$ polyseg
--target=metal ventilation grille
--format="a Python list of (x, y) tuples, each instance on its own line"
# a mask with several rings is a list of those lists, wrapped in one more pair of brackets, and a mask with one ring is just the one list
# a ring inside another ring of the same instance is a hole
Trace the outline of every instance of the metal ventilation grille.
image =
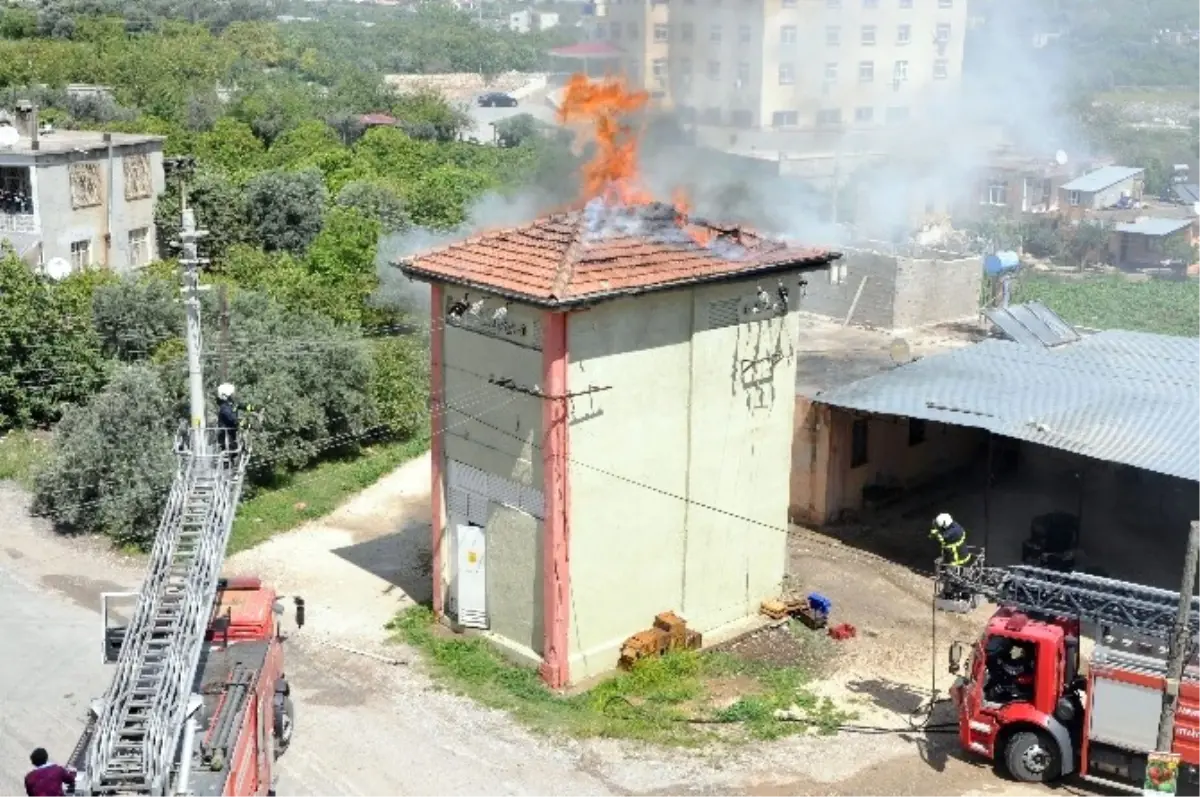
[(716, 301), (710, 302), (708, 308), (708, 329), (719, 329), (738, 325), (740, 319), (739, 306), (741, 301), (737, 298)]
[(543, 346), (542, 323), (540, 320), (534, 320), (529, 327), (528, 344), (539, 349)]
[(506, 506), (539, 519), (544, 519), (544, 498), (541, 492), (514, 480), (505, 478), (453, 460), (448, 460), (447, 502), (450, 513), (469, 522), (485, 525), (487, 518), (487, 505), (489, 501)]

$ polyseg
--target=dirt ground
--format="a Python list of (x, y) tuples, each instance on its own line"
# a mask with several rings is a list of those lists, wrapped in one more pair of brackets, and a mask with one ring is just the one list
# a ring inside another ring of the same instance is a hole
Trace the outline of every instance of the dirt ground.
[[(531, 735), (501, 712), (491, 711), (439, 689), (429, 680), (412, 650), (389, 643), (383, 626), (401, 606), (429, 598), (428, 460), (411, 461), (327, 517), (230, 558), (226, 572), (256, 572), (286, 595), (304, 595), (309, 608), (306, 627), (288, 640), (287, 665), (297, 709), (297, 734), (280, 767), (279, 794), (897, 794), (1028, 794), (1033, 791), (997, 778), (989, 768), (964, 761), (952, 736), (923, 737), (905, 731), (904, 714), (926, 696), (930, 667), (929, 584), (902, 568), (799, 530), (793, 537), (791, 565), (796, 589), (822, 592), (833, 601), (835, 621), (855, 624), (859, 636), (837, 645), (831, 674), (816, 684), (817, 690), (860, 714), (856, 722), (898, 729), (886, 735), (841, 734), (833, 737), (795, 737), (754, 746), (686, 751), (666, 750), (614, 740), (553, 739)], [(99, 591), (137, 588), (143, 563), (111, 555), (96, 542), (58, 538), (43, 522), (27, 517), (28, 496), (0, 483), (0, 515), (10, 519), (0, 533), (0, 589), (24, 611), (12, 621), (0, 615), (0, 635), (17, 641), (0, 649), (0, 675), (29, 678), (27, 662), (71, 654), (72, 667), (41, 671), (38, 691), (1, 689), (0, 736), (16, 740), (0, 765), (0, 793), (14, 788), (24, 770), (22, 749), (37, 741), (65, 754), (73, 744), (89, 699), (101, 693), (107, 676), (88, 630), (95, 627)], [(968, 622), (939, 618), (938, 659), (953, 635), (967, 635)]]

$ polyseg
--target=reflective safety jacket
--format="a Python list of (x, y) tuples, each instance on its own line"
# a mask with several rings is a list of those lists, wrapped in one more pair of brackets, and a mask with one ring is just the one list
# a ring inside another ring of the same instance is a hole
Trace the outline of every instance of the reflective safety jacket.
[(965, 565), (970, 559), (970, 554), (962, 554), (962, 548), (966, 541), (967, 534), (964, 528), (954, 521), (948, 528), (942, 529), (935, 526), (930, 532), (930, 537), (938, 542), (941, 548), (942, 556), (945, 563), (956, 566)]

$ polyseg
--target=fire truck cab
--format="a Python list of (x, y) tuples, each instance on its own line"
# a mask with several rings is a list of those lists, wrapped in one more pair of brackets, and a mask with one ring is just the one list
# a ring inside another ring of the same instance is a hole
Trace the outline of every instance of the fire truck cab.
[[(958, 676), (950, 692), (959, 716), (959, 734), (962, 747), (1002, 766), (1016, 781), (1045, 782), (1073, 773), (1109, 787), (1141, 793), (1149, 752), (1154, 751), (1165, 682), (1166, 648), (1161, 640), (1126, 632), (1108, 634), (1098, 639), (1084, 671), (1080, 668), (1080, 622), (1073, 618), (1035, 617), (1010, 608), (1001, 608), (993, 615), (975, 644), (954, 643), (950, 652), (950, 671)], [(1172, 751), (1181, 754), (1178, 794), (1197, 793), (1198, 735), (1195, 727), (1200, 716), (1196, 661), (1193, 655), (1181, 684)]]

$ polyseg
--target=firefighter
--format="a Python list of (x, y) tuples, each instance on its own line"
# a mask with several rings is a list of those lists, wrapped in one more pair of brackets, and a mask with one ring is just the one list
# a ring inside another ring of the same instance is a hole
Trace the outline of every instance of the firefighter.
[(949, 513), (941, 513), (934, 519), (934, 525), (929, 534), (930, 538), (934, 539), (939, 543), (942, 565), (963, 566), (969, 563), (971, 557), (969, 553), (963, 553), (962, 549), (966, 541), (967, 534), (964, 528), (954, 520)]
[(236, 453), (239, 421), (238, 414), (238, 409), (233, 399), (235, 389), (232, 384), (224, 383), (217, 388), (218, 406), (218, 440), (223, 453), (232, 456)]

